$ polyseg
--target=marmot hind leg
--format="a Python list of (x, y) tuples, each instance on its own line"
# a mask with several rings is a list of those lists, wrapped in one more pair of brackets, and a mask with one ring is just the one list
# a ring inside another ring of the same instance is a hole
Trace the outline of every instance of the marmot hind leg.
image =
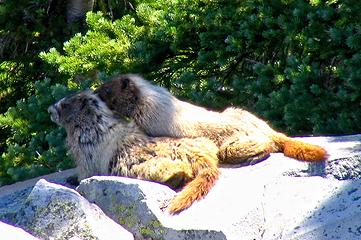
[(134, 175), (141, 179), (144, 179), (162, 183), (172, 188), (173, 189), (177, 189), (184, 186), (187, 183), (193, 178), (193, 175), (190, 163), (185, 162), (180, 160), (174, 160), (167, 158), (153, 158), (138, 165), (133, 166), (132, 171)]
[(218, 160), (216, 154), (215, 148), (209, 144), (209, 148), (201, 149), (195, 149), (193, 148), (189, 155), (191, 164), (195, 178), (186, 185), (172, 200), (169, 204), (167, 209), (170, 214), (176, 214), (191, 206), (194, 202), (204, 198), (215, 184), (219, 177), (220, 172), (218, 166)]
[(274, 151), (273, 147), (274, 143), (267, 138), (252, 137), (246, 136), (234, 136), (229, 139), (221, 145), (219, 149), (218, 156), (220, 163), (238, 164), (245, 165), (252, 165), (257, 163), (269, 157), (270, 153)]

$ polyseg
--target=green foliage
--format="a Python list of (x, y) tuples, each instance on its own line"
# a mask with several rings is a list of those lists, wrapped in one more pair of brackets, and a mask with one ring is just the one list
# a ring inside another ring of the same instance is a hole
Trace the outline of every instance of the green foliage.
[[(123, 18), (121, 22), (119, 20), (112, 22), (103, 18), (103, 14), (100, 13), (96, 14), (89, 14), (88, 21), (89, 30), (85, 35), (77, 34), (69, 41), (64, 43), (63, 51), (66, 55), (65, 57), (53, 47), (47, 54), (43, 53), (40, 56), (45, 59), (50, 63), (55, 65), (59, 65), (58, 71), (72, 76), (79, 74), (90, 72), (93, 70), (100, 70), (109, 73), (115, 71), (119, 66), (122, 71), (127, 71), (127, 62), (130, 62), (127, 52), (132, 41), (141, 30), (134, 25), (134, 19), (128, 16)], [(129, 32), (129, 34), (123, 34)]]
[[(0, 2), (0, 109), (0, 114), (8, 113), (0, 117), (0, 152), (1, 156), (0, 163), (0, 184), (7, 183), (20, 179), (26, 176), (34, 176), (50, 171), (51, 167), (45, 169), (45, 154), (40, 158), (35, 151), (42, 152), (41, 140), (43, 133), (36, 133), (43, 131), (46, 127), (38, 124), (37, 119), (33, 118), (26, 119), (26, 115), (34, 114), (34, 107), (27, 109), (28, 105), (33, 101), (36, 86), (34, 82), (45, 77), (54, 77), (53, 71), (49, 70), (49, 66), (38, 57), (39, 52), (46, 50), (51, 46), (60, 47), (73, 31), (79, 31), (76, 25), (68, 27), (65, 21), (65, 1), (22, 0), (16, 1), (6, 0)], [(58, 82), (64, 81), (61, 77), (57, 77)], [(48, 117), (44, 113), (38, 117)], [(64, 157), (63, 152), (57, 159)], [(39, 148), (34, 146), (40, 144)]]
[[(47, 69), (47, 64), (41, 61), (38, 56), (39, 52), (49, 49), (49, 46), (60, 47), (67, 37), (71, 34), (72, 30), (66, 26), (65, 17), (62, 15), (65, 10), (65, 2), (60, 0), (56, 2), (39, 0), (26, 0), (12, 1), (6, 0), (0, 3), (0, 37), (1, 41), (0, 50), (0, 113), (4, 113), (9, 107), (14, 106), (17, 100), (30, 96), (34, 91), (34, 82), (38, 79), (42, 79)], [(50, 70), (47, 75), (51, 75)]]
[[(281, 131), (293, 134), (343, 134), (360, 132), (361, 110), (360, 106), (361, 72), (361, 6), (357, 0), (329, 1), (274, 0), (268, 1), (260, 0), (224, 1), (198, 0), (192, 1), (178, 0), (164, 1), (148, 0), (126, 1), (96, 1), (96, 8), (103, 13), (87, 13), (87, 31), (75, 34), (70, 40), (66, 38), (72, 30), (63, 26), (62, 18), (56, 18), (60, 5), (49, 15), (47, 3), (39, 0), (29, 1), (21, 0), (28, 11), (17, 10), (11, 15), (8, 10), (15, 3), (8, 0), (0, 7), (0, 12), (8, 12), (0, 20), (4, 27), (0, 31), (0, 39), (10, 39), (6, 48), (0, 48), (4, 60), (0, 65), (0, 97), (1, 103), (6, 103), (3, 112), (10, 106), (14, 106), (15, 100), (22, 99), (1, 118), (0, 127), (9, 136), (0, 145), (4, 151), (0, 165), (0, 180), (13, 181), (33, 173), (61, 169), (69, 163), (63, 145), (64, 133), (49, 121), (45, 111), (48, 105), (60, 97), (54, 93), (65, 86), (75, 88), (85, 79), (90, 78), (98, 82), (98, 72), (102, 73), (101, 78), (117, 73), (139, 73), (165, 87), (181, 98), (216, 109), (222, 109), (230, 105), (240, 106), (260, 115)], [(16, 26), (24, 26), (18, 19), (30, 19), (31, 24), (23, 28), (14, 28), (12, 21), (16, 22)], [(49, 75), (54, 82), (42, 81), (34, 85), (35, 79), (42, 79)], [(53, 92), (48, 95), (41, 90), (45, 86)], [(28, 45), (16, 40), (21, 39), (29, 39)], [(65, 44), (59, 44), (61, 33)], [(18, 59), (25, 52), (24, 61)], [(43, 61), (38, 60), (38, 52)]]
[(112, 19), (116, 19), (120, 18), (130, 12), (133, 11), (136, 6), (136, 2), (132, 0), (131, 1), (125, 0), (95, 0), (94, 3), (94, 7), (93, 7), (95, 11), (100, 11), (107, 15)]
[(87, 17), (89, 31), (83, 35), (77, 35), (65, 44), (63, 54), (55, 49), (41, 55), (43, 59), (58, 68), (61, 72), (71, 75), (97, 70), (104, 72), (109, 75), (115, 72), (134, 72), (141, 73), (173, 91), (176, 95), (213, 108), (223, 108), (228, 105), (236, 105), (241, 106), (261, 115), (279, 129), (294, 134), (305, 134), (318, 133), (327, 134), (354, 133), (361, 130), (359, 123), (361, 119), (360, 100), (360, 53), (361, 5), (356, 1), (279, 1), (209, 1), (205, 0), (189, 1), (139, 1), (135, 12), (120, 19), (112, 21), (101, 14), (90, 13)]
[[(64, 169), (74, 165), (67, 156), (64, 146), (64, 132), (48, 121), (49, 117), (46, 111), (47, 107), (65, 91), (64, 86), (71, 89), (79, 85), (77, 79), (70, 79), (65, 75), (61, 75), (49, 68), (48, 64), (39, 58), (39, 52), (48, 51), (50, 47), (61, 48), (65, 40), (77, 32), (81, 31), (83, 27), (81, 21), (70, 25), (66, 21), (66, 10), (67, 2), (63, 0), (52, 1), (36, 0), (22, 0), (18, 1), (4, 0), (0, 4), (0, 115), (0, 146), (0, 185), (58, 170)], [(110, 1), (97, 1), (97, 3), (106, 2), (110, 5), (102, 5), (113, 10), (121, 10), (118, 0)], [(123, 13), (131, 11), (131, 1), (121, 1), (124, 6)], [(37, 82), (35, 81), (50, 77), (53, 81), (44, 80)], [(116, 14), (111, 16), (121, 16)]]
[(35, 94), (30, 97), (26, 100), (18, 100), (16, 107), (11, 107), (4, 115), (0, 117), (0, 125), (11, 127), (11, 137), (7, 139), (7, 151), (2, 154), (0, 164), (0, 185), (51, 172), (66, 169), (74, 165), (66, 153), (66, 148), (64, 142), (65, 132), (52, 123), (47, 112), (47, 108), (57, 100), (71, 92), (63, 85), (57, 84), (52, 84), (50, 80), (46, 79), (47, 80), (35, 82)]

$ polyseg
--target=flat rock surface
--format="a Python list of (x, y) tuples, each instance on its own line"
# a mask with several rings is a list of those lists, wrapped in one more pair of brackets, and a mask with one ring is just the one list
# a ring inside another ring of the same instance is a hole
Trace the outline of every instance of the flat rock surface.
[(27, 232), (20, 228), (9, 225), (0, 221), (0, 227), (1, 239), (4, 240), (38, 240), (38, 239)]

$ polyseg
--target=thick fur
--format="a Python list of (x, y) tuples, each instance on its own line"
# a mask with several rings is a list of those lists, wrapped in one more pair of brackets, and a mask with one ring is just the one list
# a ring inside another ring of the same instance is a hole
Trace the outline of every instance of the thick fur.
[(316, 145), (306, 143), (290, 138), (283, 134), (275, 131), (264, 121), (260, 119), (248, 112), (239, 108), (228, 108), (222, 112), (209, 111), (204, 108), (182, 101), (176, 98), (164, 88), (154, 85), (138, 76), (129, 74), (116, 76), (110, 81), (100, 86), (96, 91), (101, 99), (106, 102), (109, 108), (121, 116), (132, 118), (148, 135), (156, 137), (160, 136), (175, 137), (207, 137), (216, 143), (219, 148), (218, 156), (221, 163), (238, 163), (252, 164), (268, 157), (271, 152), (282, 152), (287, 156), (301, 160), (310, 161), (315, 161), (324, 160), (328, 154), (323, 148)]
[(80, 179), (96, 175), (115, 175), (150, 180), (166, 184), (174, 188), (178, 188), (187, 184), (170, 203), (168, 209), (170, 213), (177, 213), (189, 207), (195, 201), (202, 199), (214, 185), (219, 175), (217, 163), (217, 146), (207, 138), (197, 138), (193, 139), (187, 138), (151, 138), (147, 136), (133, 123), (117, 118), (99, 97), (90, 91), (86, 91), (77, 94), (68, 96), (49, 107), (48, 111), (51, 115), (51, 119), (66, 130), (68, 147), (78, 166)]

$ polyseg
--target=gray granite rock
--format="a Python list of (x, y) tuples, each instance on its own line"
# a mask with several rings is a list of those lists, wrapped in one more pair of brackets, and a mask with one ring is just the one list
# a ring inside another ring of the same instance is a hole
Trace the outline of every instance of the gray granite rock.
[(127, 178), (117, 177), (93, 177), (88, 179), (83, 180), (77, 189), (82, 194), (91, 202), (96, 203), (99, 207), (103, 209), (105, 213), (120, 224), (124, 226), (132, 232), (136, 239), (155, 239), (159, 240), (163, 239), (176, 240), (201, 239), (219, 240), (226, 239), (223, 233), (218, 231), (203, 229), (196, 227), (183, 230), (178, 229), (173, 225), (168, 223), (168, 216), (161, 211), (162, 206), (174, 196), (174, 191), (163, 185), (156, 183)]
[(76, 169), (70, 169), (65, 171), (55, 173), (16, 183), (11, 185), (0, 187), (0, 220), (10, 224), (14, 224), (14, 218), (21, 207), (23, 207), (26, 200), (28, 196), (32, 190), (35, 184), (41, 179), (45, 179), (49, 181), (72, 187), (67, 184), (67, 179), (70, 177), (76, 176), (77, 172)]
[(75, 190), (56, 184), (50, 183), (45, 180), (39, 180), (34, 187), (26, 200), (24, 205), (15, 216), (15, 225), (20, 226), (42, 239), (68, 239), (76, 237), (82, 239), (102, 239), (106, 240), (113, 239), (121, 239), (130, 240), (135, 238), (127, 231), (105, 215), (97, 206), (90, 203), (81, 196)]
[(359, 135), (354, 135), (334, 137), (326, 137), (304, 138), (302, 140), (312, 143), (318, 144), (324, 146), (327, 150), (329, 154), (328, 160), (324, 162), (310, 164), (305, 163), (305, 167), (301, 168), (297, 167), (289, 170), (284, 173), (285, 175), (294, 176), (321, 176), (327, 178), (332, 178), (340, 180), (361, 179), (361, 134), (357, 134)]
[(9, 225), (0, 221), (0, 236), (2, 240), (37, 240), (39, 239), (35, 237), (23, 230), (23, 229)]

